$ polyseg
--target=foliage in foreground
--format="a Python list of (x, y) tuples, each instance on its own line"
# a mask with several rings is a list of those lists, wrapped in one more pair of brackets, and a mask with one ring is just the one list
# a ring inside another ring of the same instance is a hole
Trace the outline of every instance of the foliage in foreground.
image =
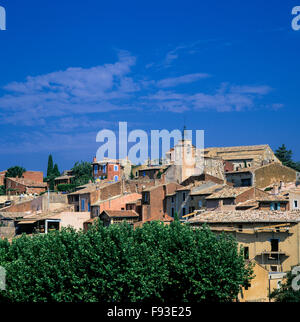
[(251, 273), (251, 268), (245, 266), (243, 255), (232, 237), (224, 235), (215, 235), (206, 227), (194, 231), (186, 225), (175, 222), (168, 227), (158, 222), (152, 222), (134, 230), (128, 224), (112, 225), (106, 228), (100, 222), (87, 232), (76, 232), (70, 228), (57, 232), (52, 232), (46, 235), (24, 236), (16, 239), (10, 244), (6, 241), (0, 241), (0, 263), (7, 271), (7, 291), (0, 291), (0, 300), (5, 301), (39, 302), (44, 301), (98, 301), (105, 302), (120, 301), (124, 302), (139, 301), (147, 302), (156, 300), (169, 303), (181, 301), (231, 301), (237, 297), (241, 285), (247, 282)]
[[(270, 295), (270, 299), (274, 300), (276, 302), (300, 302), (300, 290), (297, 290), (299, 291), (293, 289), (292, 285), (293, 279), (298, 285), (297, 280), (299, 279), (294, 273), (293, 275), (291, 271), (287, 273), (286, 278), (282, 284), (281, 284), (280, 288), (273, 291)], [(298, 272), (297, 275), (299, 274)]]

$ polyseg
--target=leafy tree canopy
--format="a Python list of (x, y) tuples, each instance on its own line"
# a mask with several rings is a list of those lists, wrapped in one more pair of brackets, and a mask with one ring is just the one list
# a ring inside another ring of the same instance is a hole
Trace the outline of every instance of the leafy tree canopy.
[(24, 236), (13, 240), (11, 244), (6, 240), (0, 242), (0, 263), (6, 270), (6, 291), (0, 291), (0, 300), (10, 302), (96, 302), (148, 302), (159, 301), (168, 303), (194, 301), (213, 301), (228, 302), (236, 299), (241, 286), (248, 282), (253, 269), (245, 265), (243, 254), (233, 237), (224, 234), (216, 235), (207, 228), (192, 230), (189, 226), (174, 222), (168, 226), (158, 222), (151, 222), (134, 230), (127, 224), (104, 226), (99, 222), (86, 232), (77, 232), (69, 228), (43, 235)]
[(72, 169), (73, 175), (75, 176), (74, 181), (76, 185), (77, 186), (86, 184), (91, 180), (93, 179), (92, 172), (92, 167), (90, 162), (85, 162), (81, 161), (80, 163), (78, 162), (77, 161)]
[(6, 186), (2, 185), (0, 187), (0, 195), (6, 195), (6, 192), (5, 187)]
[(24, 172), (26, 172), (26, 169), (22, 167), (18, 166), (13, 166), (15, 167), (10, 167), (7, 171), (5, 175), (5, 177), (12, 177), (16, 178), (17, 177), (21, 178)]
[(288, 150), (285, 145), (286, 144), (282, 144), (275, 152), (276, 157), (282, 162), (282, 164), (288, 167), (292, 168), (297, 171), (300, 171), (300, 162), (295, 162), (292, 160), (292, 156), (293, 154), (292, 150)]
[(75, 191), (76, 185), (74, 184), (58, 184), (57, 186), (57, 190), (63, 192), (71, 192)]

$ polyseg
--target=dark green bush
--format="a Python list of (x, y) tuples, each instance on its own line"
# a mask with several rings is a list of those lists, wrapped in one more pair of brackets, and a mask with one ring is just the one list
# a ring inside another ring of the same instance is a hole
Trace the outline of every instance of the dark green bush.
[(234, 239), (223, 234), (218, 236), (212, 233), (208, 228), (193, 230), (186, 225), (175, 222), (168, 227), (158, 222), (152, 222), (134, 230), (128, 224), (112, 225), (106, 228), (99, 222), (86, 232), (68, 229), (43, 235), (23, 236), (13, 240), (12, 245), (6, 241), (0, 241), (0, 263), (7, 271), (7, 290), (0, 292), (1, 301), (23, 302), (66, 301), (70, 302), (93, 301), (110, 302), (114, 301), (131, 302), (141, 301), (147, 302), (156, 300), (169, 303), (179, 301), (231, 301), (237, 297), (241, 285), (248, 281), (252, 269), (245, 266), (243, 256)]

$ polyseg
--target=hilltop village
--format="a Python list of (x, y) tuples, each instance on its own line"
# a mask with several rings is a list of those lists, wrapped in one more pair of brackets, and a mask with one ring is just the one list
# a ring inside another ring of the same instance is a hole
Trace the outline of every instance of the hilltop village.
[[(300, 262), (300, 174), (292, 168), (283, 165), (268, 145), (245, 146), (214, 148), (204, 148), (201, 159), (195, 158), (194, 164), (182, 162), (179, 166), (175, 161), (175, 156), (189, 154), (196, 155), (196, 149), (189, 140), (180, 140), (155, 166), (148, 161), (141, 165), (134, 165), (127, 159), (119, 160), (105, 159), (101, 160), (93, 159), (91, 163), (93, 180), (86, 184), (78, 186), (72, 192), (57, 190), (59, 186), (70, 186), (75, 178), (71, 170), (66, 170), (54, 179), (54, 190), (49, 189), (49, 184), (43, 180), (43, 173), (36, 171), (25, 171), (21, 177), (7, 177), (5, 171), (0, 172), (0, 184), (5, 187), (6, 194), (0, 196), (0, 237), (10, 240), (24, 234), (44, 234), (70, 226), (75, 229), (87, 231), (91, 225), (100, 218), (105, 226), (118, 224), (125, 221), (135, 228), (151, 221), (160, 221), (167, 225), (176, 219), (197, 229), (206, 223), (215, 234), (223, 232), (233, 234), (239, 245), (243, 246), (245, 260), (253, 262), (255, 277), (250, 284), (241, 290), (239, 301), (269, 301), (269, 293), (278, 287), (288, 271)], [(202, 169), (198, 163), (202, 161)]]

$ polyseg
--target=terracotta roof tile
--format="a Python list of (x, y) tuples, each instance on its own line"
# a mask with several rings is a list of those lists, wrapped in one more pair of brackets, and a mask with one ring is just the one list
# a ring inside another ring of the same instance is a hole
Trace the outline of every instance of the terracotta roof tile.
[(105, 210), (102, 212), (104, 212), (110, 217), (139, 217), (138, 213), (137, 213), (133, 210)]
[(200, 213), (193, 218), (187, 221), (190, 223), (211, 223), (234, 222), (300, 222), (300, 210), (286, 211), (277, 211), (247, 210), (243, 211), (239, 210), (227, 211), (223, 211), (209, 211)]
[(221, 190), (219, 191), (214, 193), (205, 199), (215, 199), (230, 198), (234, 198), (241, 194), (242, 193), (252, 188), (253, 187), (232, 187), (226, 186)]

